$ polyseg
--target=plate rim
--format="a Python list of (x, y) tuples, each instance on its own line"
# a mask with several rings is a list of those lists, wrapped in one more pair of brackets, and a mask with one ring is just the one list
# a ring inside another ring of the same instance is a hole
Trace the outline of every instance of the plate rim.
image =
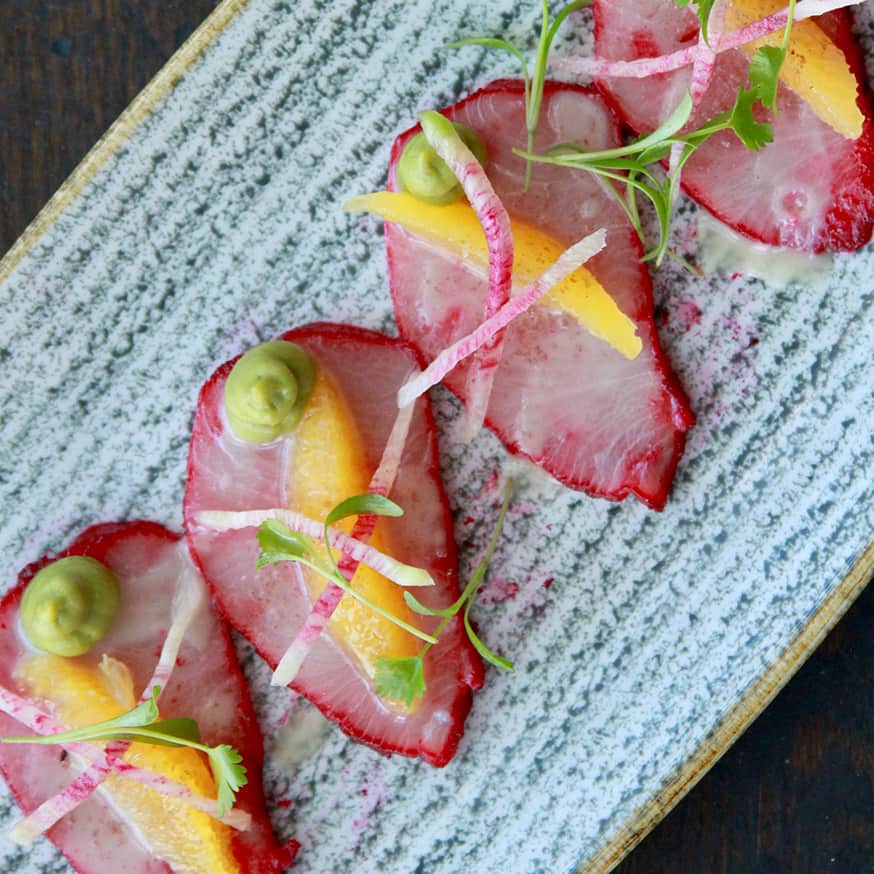
[[(843, 579), (820, 604), (786, 648), (753, 682), (713, 729), (652, 795), (635, 809), (600, 850), (578, 865), (577, 874), (609, 874), (666, 817), (731, 747), (798, 671), (848, 610), (874, 576), (874, 541), (873, 537)], [(129, 104), (74, 169), (0, 260), (0, 284), (5, 283), (27, 254), (84, 190), (104, 165), (120, 148), (163, 99), (170, 93), (207, 49), (248, 5), (249, 0), (222, 0)]]

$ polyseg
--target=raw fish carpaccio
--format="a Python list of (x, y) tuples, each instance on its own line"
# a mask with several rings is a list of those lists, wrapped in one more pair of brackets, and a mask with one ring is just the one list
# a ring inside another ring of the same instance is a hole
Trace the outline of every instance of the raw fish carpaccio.
[[(847, 65), (845, 93), (831, 94), (840, 78), (825, 68), (818, 79), (807, 76), (808, 98), (817, 97), (826, 106), (842, 102), (859, 110), (861, 125), (859, 136), (845, 136), (822, 119), (807, 100), (782, 81), (778, 84), (777, 110), (773, 117), (774, 142), (758, 151), (748, 150), (730, 131), (719, 133), (699, 148), (683, 169), (682, 183), (686, 192), (730, 227), (762, 243), (810, 252), (853, 251), (870, 241), (874, 222), (874, 122), (859, 48), (852, 36), (848, 10), (841, 9), (813, 20), (796, 23), (793, 29), (810, 28), (818, 57), (827, 55), (836, 66)], [(699, 36), (698, 20), (690, 8), (679, 8), (672, 0), (594, 0), (596, 55), (606, 61), (626, 61), (664, 56), (697, 43)], [(690, 86), (691, 66), (643, 78), (600, 77), (597, 82), (625, 122), (638, 133), (656, 130)], [(689, 125), (694, 128), (731, 107), (739, 91), (747, 82), (750, 58), (742, 48), (718, 52), (710, 83)], [(758, 3), (754, 6), (774, 11), (786, 4)], [(819, 58), (800, 59), (799, 67), (812, 66)]]
[[(227, 626), (212, 609), (206, 590), (182, 539), (156, 523), (139, 521), (96, 525), (84, 531), (63, 553), (31, 564), (21, 572), (18, 585), (5, 595), (0, 611), (0, 686), (59, 719), (64, 706), (92, 723), (108, 717), (99, 711), (100, 689), (90, 681), (102, 677), (100, 666), (109, 656), (116, 676), (132, 679), (133, 694), (137, 697), (152, 677), (178, 602), (174, 600), (182, 577), (192, 596), (193, 611), (173, 667), (159, 699), (161, 718), (184, 717), (197, 720), (205, 744), (232, 743), (243, 756), (249, 781), (239, 792), (235, 806), (252, 817), (247, 829), (235, 830), (124, 776), (112, 775), (46, 832), (82, 874), (155, 874), (172, 871), (277, 874), (293, 862), (296, 845), (281, 846), (275, 841), (266, 812), (261, 782), (262, 740), (244, 679), (235, 658)], [(85, 655), (69, 658), (36, 652), (21, 635), (18, 614), (24, 590), (38, 570), (66, 556), (90, 556), (109, 568), (119, 581), (121, 593), (118, 611), (107, 634)], [(23, 811), (29, 812), (76, 780), (83, 767), (57, 745), (0, 744), (0, 769)], [(171, 756), (187, 752), (140, 744), (153, 771)], [(11, 736), (30, 732), (5, 711), (0, 714), (0, 735)], [(185, 775), (191, 762), (172, 766)], [(183, 780), (177, 772), (168, 776)]]
[[(313, 442), (335, 441), (338, 428), (351, 435), (344, 442), (360, 443), (363, 469), (359, 483), (332, 497), (332, 504), (363, 491), (382, 454), (398, 412), (396, 398), (398, 388), (418, 366), (418, 358), (405, 343), (368, 330), (339, 325), (317, 324), (286, 333), (282, 339), (300, 345), (311, 355), (320, 374), (309, 407), (323, 408), (304, 415), (296, 433), (264, 445), (248, 444), (234, 437), (223, 412), (223, 390), (234, 361), (220, 367), (201, 390), (191, 439), (184, 513), (187, 533), (195, 555), (223, 613), (273, 667), (277, 666), (312, 608), (312, 595), (289, 562), (255, 570), (259, 549), (254, 527), (221, 532), (199, 524), (204, 511), (249, 511), (300, 507), (309, 497), (300, 494), (301, 484), (320, 473), (331, 476), (331, 452), (313, 455)], [(419, 756), (432, 765), (445, 766), (456, 750), (475, 689), (483, 683), (483, 667), (457, 616), (425, 659), (426, 694), (413, 708), (405, 708), (375, 694), (371, 670), (375, 655), (372, 643), (351, 644), (360, 631), (339, 622), (336, 615), (302, 664), (292, 685), (352, 737), (383, 752)], [(436, 586), (416, 590), (418, 598), (431, 607), (446, 607), (458, 597), (457, 560), (448, 505), (440, 479), (434, 423), (427, 398), (417, 401), (391, 498), (405, 510), (402, 518), (380, 521), (394, 557), (430, 572)], [(331, 425), (328, 397), (342, 407)], [(300, 468), (302, 455), (315, 463), (316, 471)], [(382, 621), (372, 615), (357, 613), (359, 623)], [(425, 627), (434, 627), (431, 618), (416, 617)], [(410, 655), (409, 640), (396, 641)]]
[[(523, 191), (525, 163), (511, 151), (527, 145), (522, 81), (500, 80), (444, 111), (448, 117), (473, 129), (486, 144), (485, 171), (511, 217), (535, 226), (566, 247), (601, 227), (607, 229), (607, 246), (585, 265), (635, 325), (644, 347), (631, 361), (586, 330), (570, 315), (538, 304), (508, 326), (485, 421), (512, 451), (537, 463), (568, 486), (617, 501), (632, 494), (652, 508), (663, 508), (693, 415), (660, 347), (654, 324), (651, 283), (636, 234), (615, 199), (592, 176), (535, 164), (529, 191)], [(392, 296), (400, 333), (429, 360), (481, 322), (488, 281), (463, 260), (389, 222), (386, 232)], [(616, 118), (596, 91), (571, 85), (546, 83), (535, 149), (539, 151), (568, 140), (589, 149), (609, 148), (621, 142)], [(466, 362), (448, 374), (444, 382), (454, 393), (464, 397)], [(413, 128), (396, 139), (388, 187), (396, 187), (395, 168), (405, 144), (419, 128)]]

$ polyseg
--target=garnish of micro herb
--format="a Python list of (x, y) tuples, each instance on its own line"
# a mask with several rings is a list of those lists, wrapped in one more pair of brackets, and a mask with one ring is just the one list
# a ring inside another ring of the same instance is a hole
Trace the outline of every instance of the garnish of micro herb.
[[(721, 131), (732, 131), (748, 149), (756, 151), (773, 141), (773, 128), (770, 123), (757, 121), (754, 114), (756, 102), (773, 109), (776, 96), (777, 78), (786, 52), (794, 9), (794, 0), (790, 7), (782, 48), (757, 51), (750, 66), (748, 87), (740, 89), (732, 109), (718, 115), (695, 130), (681, 134), (693, 111), (693, 98), (687, 93), (674, 111), (658, 129), (635, 140), (626, 146), (602, 151), (586, 152), (571, 144), (561, 144), (540, 155), (516, 151), (528, 161), (549, 163), (588, 171), (600, 177), (622, 207), (642, 242), (647, 244), (635, 196), (639, 193), (647, 198), (655, 210), (658, 227), (658, 243), (644, 254), (643, 261), (653, 261), (658, 267), (667, 253), (671, 213), (681, 172), (687, 161), (704, 142)], [(652, 166), (667, 158), (675, 144), (681, 147), (680, 157), (673, 171), (666, 174)], [(706, 23), (712, 4), (698, 3), (697, 11), (706, 37)], [(620, 193), (616, 185), (625, 185), (625, 194)], [(678, 6), (686, 6), (684, 0), (675, 0)]]
[[(717, 132), (731, 130), (749, 150), (759, 150), (774, 139), (771, 123), (757, 121), (753, 113), (756, 103), (775, 112), (778, 75), (786, 55), (794, 14), (795, 0), (790, 0), (786, 25), (781, 47), (761, 47), (751, 59), (748, 87), (741, 88), (732, 109), (718, 115), (695, 130), (680, 134), (693, 112), (693, 100), (688, 93), (674, 111), (658, 129), (620, 148), (588, 153), (571, 144), (561, 144), (540, 155), (532, 150), (539, 118), (549, 51), (558, 29), (570, 12), (588, 5), (591, 0), (577, 0), (563, 7), (551, 24), (546, 0), (542, 0), (543, 18), (533, 77), (521, 51), (508, 40), (489, 37), (472, 37), (449, 44), (452, 48), (475, 45), (507, 51), (518, 59), (522, 66), (525, 87), (527, 150), (513, 150), (526, 160), (525, 191), (529, 187), (532, 163), (539, 162), (586, 170), (600, 177), (622, 207), (642, 242), (647, 244), (637, 204), (638, 192), (650, 201), (655, 211), (658, 225), (658, 241), (642, 258), (659, 266), (667, 254), (671, 213), (682, 169), (697, 148)], [(715, 0), (700, 0), (694, 6), (705, 41), (709, 39), (708, 23)], [(674, 144), (682, 147), (681, 156), (672, 173), (666, 174), (650, 166), (668, 157)], [(673, 0), (678, 7), (688, 7), (691, 0)], [(625, 186), (624, 195), (616, 186)]]
[(112, 719), (60, 733), (41, 736), (13, 736), (0, 739), (5, 743), (60, 744), (79, 742), (131, 741), (163, 746), (191, 748), (206, 754), (216, 784), (218, 814), (223, 817), (233, 806), (238, 790), (248, 782), (240, 753), (233, 746), (222, 744), (212, 747), (201, 743), (199, 727), (195, 720), (187, 718), (160, 719), (157, 699), (161, 688), (155, 686), (150, 699)]
[[(776, 97), (779, 72), (785, 59), (795, 11), (796, 0), (789, 0), (787, 12), (787, 21), (781, 46), (761, 46), (750, 61), (750, 84), (762, 105), (776, 112)], [(709, 44), (708, 24), (715, 0), (699, 0), (694, 5), (694, 10), (698, 18), (704, 40)], [(682, 8), (690, 7), (690, 0), (674, 0), (675, 5)]]
[[(575, 0), (562, 8), (551, 23), (547, 0), (542, 0), (542, 20), (535, 62), (534, 75), (530, 75), (526, 59), (520, 50), (512, 43), (506, 39), (480, 36), (466, 38), (447, 44), (446, 48), (459, 48), (469, 46), (479, 46), (508, 52), (520, 62), (523, 73), (526, 111), (527, 151), (532, 154), (534, 147), (534, 141), (539, 119), (549, 51), (559, 28), (571, 12), (590, 5), (591, 0)], [(530, 184), (532, 167), (531, 162), (527, 160), (524, 190), (528, 190)]]
[(783, 34), (783, 38), (780, 46), (761, 46), (751, 59), (750, 68), (750, 86), (755, 92), (762, 105), (771, 110), (775, 115), (777, 111), (776, 100), (779, 74), (786, 57), (795, 12), (796, 0), (789, 0), (787, 11), (787, 22)]
[[(404, 593), (405, 600), (412, 610), (422, 615), (438, 616), (442, 619), (433, 634), (438, 639), (454, 616), (462, 611), (464, 628), (473, 646), (486, 661), (505, 671), (513, 670), (513, 663), (492, 652), (480, 639), (473, 629), (470, 618), (471, 608), (487, 572), (489, 563), (500, 539), (512, 491), (512, 480), (508, 479), (500, 512), (490, 541), (482, 559), (473, 572), (467, 585), (457, 600), (445, 609), (429, 609), (408, 592)], [(375, 685), (377, 693), (384, 697), (402, 701), (409, 706), (427, 690), (424, 675), (424, 658), (432, 644), (426, 642), (417, 655), (397, 658), (381, 657), (376, 661)]]
[[(261, 550), (256, 563), (256, 569), (286, 561), (292, 561), (309, 568), (337, 585), (350, 595), (389, 621), (428, 643), (435, 643), (436, 639), (386, 610), (374, 601), (352, 587), (340, 569), (329, 545), (329, 527), (348, 517), (362, 515), (398, 517), (403, 515), (403, 509), (390, 499), (377, 494), (365, 493), (347, 498), (331, 510), (324, 522), (324, 549), (320, 549), (305, 535), (292, 531), (280, 521), (273, 519), (264, 522), (258, 527), (257, 537)], [(426, 576), (430, 585), (430, 576), (421, 569), (408, 566), (409, 578), (405, 585), (424, 585)]]
[[(739, 91), (733, 108), (715, 117), (697, 129), (683, 134), (679, 133), (689, 120), (693, 109), (692, 96), (687, 93), (677, 107), (658, 129), (624, 146), (602, 151), (587, 152), (571, 144), (561, 144), (540, 155), (515, 150), (528, 160), (585, 170), (602, 178), (625, 212), (639, 237), (645, 242), (645, 236), (637, 206), (636, 193), (644, 195), (654, 207), (658, 221), (659, 237), (658, 244), (646, 253), (643, 260), (660, 265), (667, 251), (672, 204), (682, 168), (698, 147), (717, 132), (732, 131), (750, 150), (758, 150), (773, 140), (772, 125), (756, 120), (752, 111), (758, 94), (752, 87)], [(668, 157), (674, 144), (683, 148), (674, 173), (665, 174), (654, 165)], [(625, 185), (625, 195), (620, 193), (615, 184)]]
[[(485, 554), (459, 598), (447, 608), (437, 609), (427, 607), (409, 592), (404, 590), (404, 599), (413, 612), (427, 616), (440, 616), (441, 620), (433, 634), (426, 633), (389, 612), (353, 588), (341, 571), (330, 547), (326, 548), (328, 558), (307, 536), (292, 531), (277, 520), (268, 520), (260, 525), (257, 534), (261, 552), (255, 566), (260, 567), (284, 561), (293, 561), (317, 572), (382, 616), (423, 641), (423, 645), (417, 655), (408, 657), (381, 657), (376, 660), (374, 681), (377, 695), (405, 702), (408, 706), (425, 693), (424, 658), (429, 649), (435, 644), (453, 617), (463, 610), (463, 623), (471, 643), (486, 660), (504, 670), (512, 670), (512, 663), (490, 651), (474, 632), (470, 619), (470, 609), (486, 574), (489, 562), (499, 540), (511, 495), (512, 482), (508, 480), (503, 502), (493, 535)], [(392, 500), (376, 494), (366, 493), (348, 498), (331, 510), (324, 522), (324, 543), (328, 545), (328, 527), (343, 519), (364, 514), (395, 517), (403, 515), (403, 509)], [(403, 585), (422, 585), (423, 577), (431, 578), (423, 569), (410, 567), (410, 580)]]

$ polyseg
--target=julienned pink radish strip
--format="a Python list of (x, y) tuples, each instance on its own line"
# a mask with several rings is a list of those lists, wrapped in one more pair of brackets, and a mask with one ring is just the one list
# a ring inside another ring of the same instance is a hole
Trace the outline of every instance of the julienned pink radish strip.
[(60, 792), (49, 798), (28, 815), (21, 819), (10, 828), (7, 835), (13, 842), (20, 844), (28, 844), (44, 833), (65, 815), (74, 809), (97, 789), (112, 769), (112, 764), (107, 761), (103, 766), (92, 764), (71, 783)]
[[(710, 12), (707, 30), (709, 39), (705, 41), (703, 29), (699, 34), (689, 91), (692, 98), (692, 109), (693, 113), (699, 106), (711, 82), (722, 35), (726, 11), (725, 0), (715, 0)], [(668, 173), (674, 178), (673, 196), (678, 197), (681, 170), (680, 163), (685, 147), (682, 143), (674, 143), (671, 148)]]
[[(286, 686), (293, 682), (307, 657), (342, 599), (345, 591), (330, 580), (314, 604), (303, 625), (277, 665), (271, 680), (271, 685)], [(369, 483), (369, 492), (388, 496), (393, 486), (401, 462), (415, 404), (411, 403), (399, 410), (379, 464)], [(352, 532), (352, 538), (367, 543), (379, 518), (369, 513), (358, 518)], [(351, 581), (359, 562), (344, 552), (338, 567), (347, 579)], [(295, 570), (302, 581), (302, 569), (295, 563)]]
[[(123, 766), (122, 757), (130, 745), (128, 741), (114, 741), (107, 745), (99, 760), (91, 764), (58, 794), (47, 799), (14, 827), (15, 839), (21, 842), (29, 842), (50, 828), (60, 819), (89, 797), (113, 771), (117, 771)], [(180, 576), (171, 610), (172, 620), (163, 644), (157, 665), (140, 698), (140, 702), (150, 700), (154, 688), (164, 688), (172, 673), (184, 635), (202, 601), (202, 592), (196, 583), (195, 570), (186, 554), (185, 572)]]
[(401, 387), (398, 393), (398, 406), (403, 408), (441, 381), (455, 367), (463, 360), (473, 354), (520, 315), (528, 310), (553, 287), (559, 283), (603, 249), (606, 242), (606, 230), (599, 229), (576, 243), (568, 249), (533, 283), (505, 304), (490, 318), (485, 321), (476, 329), (441, 352), (422, 373), (409, 379)]
[[(509, 215), (494, 190), (483, 168), (461, 139), (450, 122), (441, 114), (434, 112), (423, 112), (420, 117), (423, 133), (431, 145), (456, 176), (483, 228), (489, 254), (488, 292), (484, 314), (485, 319), (491, 318), (509, 299), (511, 294), (514, 247)], [(480, 348), (468, 374), (466, 394), (467, 404), (462, 437), (467, 441), (473, 438), (482, 427), (489, 401), (495, 372), (500, 363), (502, 352), (502, 335), (498, 333)]]
[[(607, 61), (594, 58), (550, 58), (550, 66), (567, 73), (596, 78), (647, 78), (651, 76), (674, 71), (693, 64), (698, 54), (698, 45), (654, 58), (642, 58), (631, 61)], [(785, 28), (788, 18), (788, 8), (731, 32), (722, 34), (718, 48), (718, 53), (739, 47)], [(839, 9), (858, 5), (865, 0), (800, 0), (795, 9), (794, 20), (798, 21), (817, 16)]]
[(155, 687), (165, 688), (175, 667), (178, 654), (186, 632), (203, 601), (203, 590), (196, 570), (186, 549), (185, 552), (185, 568), (179, 578), (171, 609), (172, 620), (163, 644), (160, 656), (151, 678), (145, 687), (140, 698), (140, 703), (149, 700)]
[[(196, 794), (188, 787), (155, 773), (121, 761), (112, 761), (104, 750), (90, 743), (73, 742), (60, 745), (64, 750), (89, 762), (95, 770), (90, 780), (80, 785), (78, 778), (61, 792), (49, 799), (12, 827), (8, 837), (19, 843), (29, 843), (45, 831), (99, 787), (101, 780), (111, 772), (140, 783), (163, 794), (180, 800), (237, 830), (245, 830), (251, 825), (251, 816), (244, 811), (235, 809), (220, 817), (214, 800)], [(66, 730), (54, 717), (40, 710), (27, 700), (0, 686), (0, 710), (15, 719), (35, 733), (41, 735), (57, 734)], [(80, 778), (89, 773), (90, 767)], [(88, 788), (84, 795), (82, 787)]]
[[(241, 511), (203, 510), (196, 514), (195, 522), (203, 527), (217, 531), (238, 530), (258, 526), (267, 521), (278, 520), (291, 530), (322, 541), (324, 533), (322, 524), (298, 512), (281, 507), (263, 510)], [(398, 585), (410, 587), (433, 585), (433, 580), (427, 571), (407, 565), (377, 550), (358, 539), (334, 528), (328, 528), (329, 545), (351, 559), (356, 564), (363, 563)]]

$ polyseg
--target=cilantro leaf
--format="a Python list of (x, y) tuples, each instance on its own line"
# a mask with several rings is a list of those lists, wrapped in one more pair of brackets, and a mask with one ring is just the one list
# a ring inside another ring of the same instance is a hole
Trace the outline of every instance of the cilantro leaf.
[(247, 770), (242, 764), (242, 755), (233, 747), (226, 744), (221, 744), (206, 751), (217, 789), (218, 816), (223, 816), (234, 806), (237, 791), (248, 783)]
[(772, 46), (762, 46), (755, 54), (750, 62), (749, 77), (750, 88), (763, 105), (772, 110), (776, 110), (776, 101), (779, 73), (786, 56), (786, 50), (780, 47)]
[(773, 141), (773, 126), (769, 123), (756, 121), (753, 108), (759, 98), (755, 91), (751, 89), (739, 91), (735, 104), (728, 117), (727, 125), (738, 137), (748, 149), (756, 151)]
[(376, 693), (384, 697), (405, 702), (409, 706), (426, 691), (426, 684), (424, 678), (423, 653), (415, 656), (403, 657), (381, 657), (376, 660), (374, 680)]
[(787, 21), (783, 34), (783, 38), (780, 46), (761, 46), (751, 60), (749, 72), (749, 85), (763, 106), (770, 109), (776, 114), (777, 109), (776, 102), (779, 74), (785, 60), (794, 19), (796, 0), (790, 0), (787, 13)]
[(3, 737), (0, 741), (9, 743), (60, 744), (75, 742), (93, 742), (126, 741), (145, 743), (153, 745), (190, 748), (206, 754), (216, 783), (218, 815), (223, 817), (233, 806), (237, 791), (247, 783), (246, 768), (242, 764), (242, 757), (236, 749), (225, 743), (212, 748), (201, 743), (199, 727), (195, 720), (182, 717), (160, 720), (157, 704), (160, 687), (155, 686), (152, 691), (151, 699), (114, 718), (69, 731), (41, 736)]

